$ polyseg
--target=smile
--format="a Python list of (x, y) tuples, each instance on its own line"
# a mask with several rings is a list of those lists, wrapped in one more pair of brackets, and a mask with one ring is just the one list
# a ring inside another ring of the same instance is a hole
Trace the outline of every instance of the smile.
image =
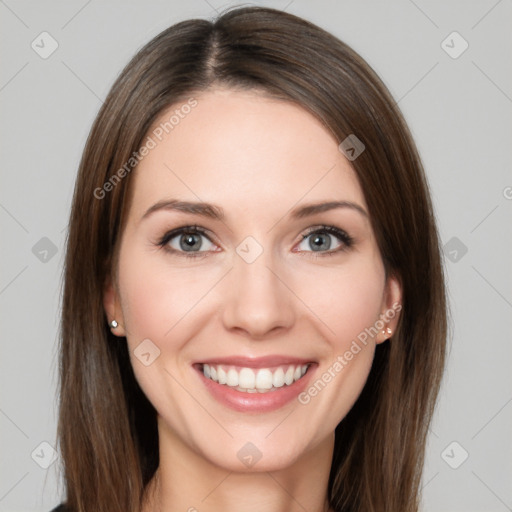
[(212, 359), (192, 364), (197, 374), (211, 397), (221, 404), (237, 411), (247, 413), (261, 413), (275, 411), (293, 401), (306, 387), (313, 376), (318, 365), (315, 361), (286, 356), (267, 356), (259, 358), (233, 357)]
[(202, 367), (203, 374), (206, 378), (218, 383), (235, 389), (240, 392), (249, 393), (266, 393), (275, 391), (284, 386), (289, 386), (303, 377), (307, 372), (309, 365), (282, 365), (276, 368), (264, 368), (256, 369), (244, 367), (236, 367), (223, 365), (203, 364)]

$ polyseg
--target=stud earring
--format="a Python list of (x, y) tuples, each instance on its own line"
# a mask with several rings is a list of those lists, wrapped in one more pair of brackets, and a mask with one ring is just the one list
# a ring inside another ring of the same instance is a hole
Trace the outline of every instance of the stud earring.
[(110, 326), (112, 329), (117, 328), (119, 324), (118, 323), (115, 319), (110, 322)]
[(385, 334), (391, 335), (392, 333), (392, 329), (388, 327), (382, 331)]

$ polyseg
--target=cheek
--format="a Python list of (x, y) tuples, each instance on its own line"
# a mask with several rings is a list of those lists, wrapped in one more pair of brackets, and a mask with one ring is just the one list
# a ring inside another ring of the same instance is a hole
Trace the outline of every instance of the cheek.
[(340, 268), (318, 268), (304, 274), (300, 281), (300, 296), (304, 302), (318, 317), (324, 327), (325, 338), (338, 350), (342, 349), (359, 335), (374, 325), (379, 318), (381, 311), (384, 289), (384, 270), (379, 261), (372, 260), (366, 261), (360, 261), (352, 265), (340, 266)]
[[(299, 397), (299, 402), (307, 407), (310, 414), (323, 418), (319, 437), (333, 431), (350, 410), (359, 396), (366, 382), (372, 366), (376, 343), (371, 339), (377, 333), (371, 330), (380, 315), (384, 288), (384, 271), (378, 261), (339, 269), (323, 269), (303, 280), (301, 289), (306, 302), (313, 312), (318, 312), (319, 321), (315, 323), (322, 329), (324, 341), (321, 360), (314, 379)], [(324, 282), (319, 292), (319, 282)]]
[(201, 298), (215, 282), (216, 275), (210, 275), (207, 279), (201, 278), (193, 270), (174, 267), (166, 263), (164, 255), (150, 258), (148, 254), (133, 252), (120, 261), (120, 277), (123, 314), (127, 331), (133, 339), (148, 338), (162, 341), (173, 339), (171, 333), (175, 328), (179, 328), (181, 321), (186, 317), (188, 321), (194, 314), (194, 310)]

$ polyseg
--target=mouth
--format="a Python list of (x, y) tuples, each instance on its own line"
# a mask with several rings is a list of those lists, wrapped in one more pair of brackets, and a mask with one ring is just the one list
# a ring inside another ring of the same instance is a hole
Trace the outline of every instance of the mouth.
[(237, 358), (197, 363), (193, 365), (208, 390), (221, 403), (239, 411), (248, 412), (264, 412), (278, 409), (296, 397), (305, 387), (317, 365), (314, 361), (296, 360), (289, 359), (283, 362), (281, 357), (273, 358), (262, 358), (258, 360)]
[(201, 364), (198, 369), (203, 372), (204, 377), (223, 386), (227, 386), (243, 393), (265, 393), (274, 392), (280, 388), (291, 385), (301, 379), (306, 374), (310, 364), (298, 365), (281, 365), (277, 367), (256, 368), (223, 365), (219, 364)]

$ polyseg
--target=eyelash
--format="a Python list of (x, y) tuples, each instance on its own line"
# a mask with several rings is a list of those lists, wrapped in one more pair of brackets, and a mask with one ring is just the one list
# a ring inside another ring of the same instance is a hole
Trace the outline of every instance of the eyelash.
[[(313, 234), (324, 233), (334, 235), (343, 245), (337, 249), (326, 251), (297, 251), (302, 255), (303, 252), (310, 254), (314, 257), (332, 256), (340, 252), (346, 251), (354, 245), (354, 239), (344, 231), (334, 226), (328, 225), (322, 225), (316, 227), (310, 228), (302, 237), (299, 244)], [(201, 258), (207, 256), (209, 251), (194, 252), (178, 251), (168, 246), (168, 243), (174, 238), (183, 234), (203, 235), (212, 243), (214, 243), (203, 228), (195, 225), (181, 227), (168, 232), (158, 241), (156, 245), (173, 254), (177, 254), (186, 258)]]

